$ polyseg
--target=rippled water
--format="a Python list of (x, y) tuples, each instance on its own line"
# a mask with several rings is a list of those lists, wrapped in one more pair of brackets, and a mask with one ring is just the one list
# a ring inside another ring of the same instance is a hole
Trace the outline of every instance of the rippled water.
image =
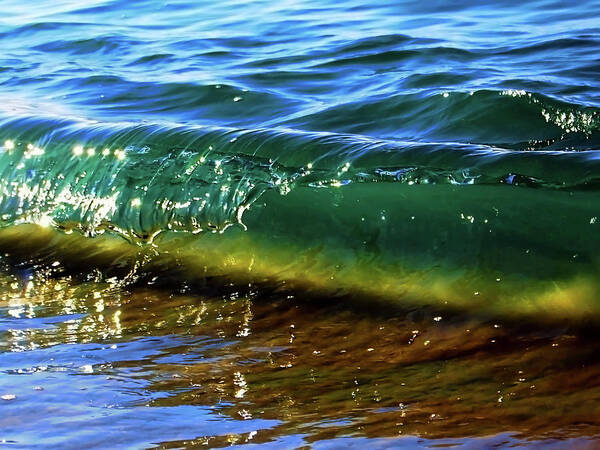
[(85, 1), (40, 1), (33, 5), (4, 0), (0, 7), (0, 243), (3, 264), (0, 289), (0, 439), (14, 446), (217, 446), (268, 443), (274, 447), (541, 445), (595, 447), (599, 416), (595, 328), (600, 320), (600, 60), (600, 3), (540, 0), (529, 2), (297, 2)]
[(4, 275), (0, 325), (2, 389), (16, 398), (3, 401), (0, 424), (5, 440), (17, 446), (122, 446), (170, 448), (195, 445), (215, 447), (259, 443), (274, 447), (403, 446), (511, 446), (515, 444), (594, 447), (593, 437), (600, 433), (597, 405), (600, 400), (600, 366), (597, 360), (600, 344), (593, 330), (575, 332), (561, 327), (534, 327), (499, 321), (481, 321), (424, 309), (401, 315), (275, 297), (211, 298), (167, 293), (139, 288), (130, 293), (108, 282), (75, 283), (68, 277), (36, 277), (24, 287), (15, 276)]

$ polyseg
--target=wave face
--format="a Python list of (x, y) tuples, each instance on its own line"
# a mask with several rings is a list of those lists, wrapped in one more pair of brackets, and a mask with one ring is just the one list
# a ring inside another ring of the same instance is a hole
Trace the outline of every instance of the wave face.
[(0, 57), (0, 214), (2, 250), (43, 261), (78, 261), (76, 271), (121, 267), (163, 273), (166, 266), (187, 284), (217, 283), (282, 288), (389, 301), (446, 304), (506, 314), (588, 317), (600, 314), (598, 273), (599, 264), (600, 109), (598, 1), (572, 7), (542, 0), (524, 5), (460, 2), (450, 5), (404, 2), (402, 7), (376, 1), (368, 7), (353, 1), (297, 6), (191, 2), (151, 4), (120, 0), (79, 5), (49, 2), (30, 12), (10, 0), (0, 27), (4, 52)]
[[(484, 145), (380, 140), (363, 136), (278, 129), (234, 129), (230, 128), (104, 123), (27, 116), (2, 120), (2, 200), (0, 210), (5, 225), (47, 222), (64, 229), (76, 229), (91, 236), (109, 229), (135, 239), (170, 230), (197, 233), (204, 231), (223, 231), (232, 224), (242, 224), (243, 213), (268, 190), (284, 196), (296, 188), (334, 191), (343, 196), (345, 185), (356, 184), (362, 189), (379, 182), (392, 200), (399, 185), (500, 186), (522, 186), (545, 189), (547, 197), (562, 195), (553, 191), (596, 191), (600, 180), (600, 151), (570, 152), (518, 152)], [(335, 205), (325, 205), (328, 210)]]
[[(347, 295), (397, 302), (439, 303), (451, 301), (452, 307), (467, 307), (502, 315), (543, 313), (549, 317), (579, 317), (598, 313), (596, 272), (600, 269), (597, 201), (599, 187), (600, 151), (522, 152), (481, 145), (380, 140), (363, 136), (275, 129), (238, 130), (229, 128), (105, 123), (28, 116), (3, 120), (0, 216), (5, 232), (3, 247), (19, 254), (76, 262), (80, 271), (82, 247), (102, 245), (98, 235), (116, 236), (103, 257), (88, 258), (82, 267), (111, 269), (129, 259), (129, 268), (159, 275), (167, 268), (191, 285), (207, 279), (237, 286), (259, 283), (262, 287), (309, 291), (325, 296)], [(53, 239), (36, 244), (33, 238), (15, 246), (26, 234), (44, 235), (45, 231), (25, 227), (32, 224), (64, 234), (75, 232), (91, 242), (71, 238), (75, 251)]]

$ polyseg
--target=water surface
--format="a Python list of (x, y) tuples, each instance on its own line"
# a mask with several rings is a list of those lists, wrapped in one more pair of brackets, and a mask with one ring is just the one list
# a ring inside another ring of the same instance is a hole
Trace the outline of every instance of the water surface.
[(298, 2), (86, 1), (40, 1), (33, 5), (7, 0), (0, 5), (0, 242), (2, 265), (0, 288), (0, 441), (15, 447), (172, 447), (268, 444), (274, 447), (518, 446), (595, 447), (598, 434), (597, 329), (600, 318), (600, 196), (600, 3), (539, 0), (528, 2)]

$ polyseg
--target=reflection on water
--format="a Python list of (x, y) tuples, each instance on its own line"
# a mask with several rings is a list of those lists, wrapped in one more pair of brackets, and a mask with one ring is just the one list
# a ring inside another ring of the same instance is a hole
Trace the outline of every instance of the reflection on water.
[(1, 275), (0, 287), (0, 441), (24, 448), (34, 444), (103, 446), (112, 445), (175, 447), (201, 445), (216, 447), (238, 444), (267, 443), (279, 447), (368, 445), (375, 446), (488, 445), (541, 444), (593, 446), (593, 437), (600, 434), (600, 364), (597, 360), (600, 340), (585, 330), (540, 328), (497, 322), (480, 322), (421, 309), (391, 316), (295, 298), (207, 298), (142, 289), (127, 291), (114, 283), (46, 276), (40, 271)]

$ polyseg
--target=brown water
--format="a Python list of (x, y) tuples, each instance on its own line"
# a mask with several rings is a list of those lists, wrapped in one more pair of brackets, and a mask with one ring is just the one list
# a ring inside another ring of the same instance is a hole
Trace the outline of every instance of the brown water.
[(0, 289), (0, 442), (19, 449), (39, 445), (49, 447), (176, 447), (269, 444), (275, 447), (402, 446), (544, 446), (594, 448), (600, 435), (600, 341), (591, 330), (486, 321), (424, 309), (388, 312), (351, 308), (340, 299), (317, 302), (299, 298), (208, 298), (145, 288), (122, 288), (119, 284), (48, 276), (39, 271), (25, 271), (16, 275), (3, 274)]

